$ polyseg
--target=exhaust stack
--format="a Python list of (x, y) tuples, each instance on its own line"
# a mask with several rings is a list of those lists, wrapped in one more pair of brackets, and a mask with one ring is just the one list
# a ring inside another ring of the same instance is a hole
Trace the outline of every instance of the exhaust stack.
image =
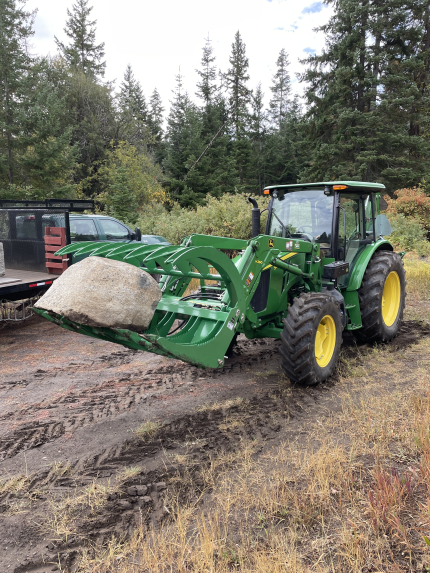
[(251, 197), (248, 197), (249, 202), (253, 205), (252, 214), (252, 238), (256, 237), (256, 236), (260, 235), (260, 225), (261, 215), (260, 210), (256, 201), (256, 200)]

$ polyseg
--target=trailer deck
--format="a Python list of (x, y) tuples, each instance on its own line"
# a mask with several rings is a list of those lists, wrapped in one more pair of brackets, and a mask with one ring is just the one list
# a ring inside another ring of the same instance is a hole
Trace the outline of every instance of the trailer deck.
[(22, 291), (29, 291), (33, 288), (40, 290), (40, 287), (49, 286), (59, 275), (50, 274), (41, 272), (20, 270), (5, 268), (6, 274), (0, 278), (0, 298), (8, 298), (8, 295)]

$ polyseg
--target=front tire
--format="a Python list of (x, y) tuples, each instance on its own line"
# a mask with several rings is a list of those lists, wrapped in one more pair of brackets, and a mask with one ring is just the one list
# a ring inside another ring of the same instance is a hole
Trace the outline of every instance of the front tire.
[(342, 340), (342, 323), (339, 303), (329, 295), (318, 293), (305, 293), (294, 299), (293, 304), (289, 307), (287, 316), (284, 320), (284, 329), (281, 335), (281, 364), (285, 374), (293, 383), (303, 386), (311, 386), (322, 382), (332, 375), (339, 357)]
[(390, 251), (377, 251), (371, 258), (364, 275), (361, 287), (358, 291), (362, 320), (362, 328), (353, 332), (359, 339), (369, 342), (387, 342), (393, 339), (398, 333), (402, 323), (406, 293), (406, 282), (403, 261), (399, 255)]

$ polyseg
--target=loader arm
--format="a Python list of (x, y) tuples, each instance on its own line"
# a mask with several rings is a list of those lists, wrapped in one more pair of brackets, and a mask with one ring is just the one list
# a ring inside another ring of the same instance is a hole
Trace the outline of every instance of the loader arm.
[[(223, 367), (227, 350), (235, 334), (242, 331), (250, 338), (261, 336), (279, 336), (283, 317), (287, 308), (289, 287), (298, 280), (305, 281), (308, 290), (319, 290), (321, 286), (321, 266), (319, 256), (319, 246), (306, 241), (295, 241), (294, 246), (281, 238), (261, 235), (249, 241), (202, 235), (192, 235), (185, 239), (180, 246), (141, 245), (131, 244), (115, 246), (97, 243), (73, 244), (58, 250), (57, 255), (71, 254), (75, 257), (88, 256), (97, 256), (129, 263), (153, 275), (161, 275), (160, 286), (163, 293), (150, 325), (145, 332), (134, 332), (129, 330), (91, 327), (76, 323), (52, 312), (35, 309), (40, 315), (64, 328), (83, 334), (123, 345), (130, 348), (144, 350), (172, 358), (176, 358), (197, 366), (214, 368)], [(280, 287), (272, 290), (265, 311), (255, 312), (251, 303), (258, 286), (263, 270), (272, 272), (285, 284), (283, 289), (279, 280), (273, 282)], [(199, 279), (201, 287), (200, 293), (185, 296), (184, 294), (192, 279)], [(219, 286), (214, 289), (218, 294), (209, 294), (206, 281), (218, 281)], [(241, 250), (240, 254), (233, 261), (225, 254), (226, 250)]]

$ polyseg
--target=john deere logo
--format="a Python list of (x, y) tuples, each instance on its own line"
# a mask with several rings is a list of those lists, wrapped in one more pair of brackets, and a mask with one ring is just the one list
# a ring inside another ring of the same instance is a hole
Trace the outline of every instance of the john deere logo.
[(273, 248), (274, 246), (274, 241), (273, 239), (269, 239), (269, 243), (267, 244), (269, 244), (269, 248)]

